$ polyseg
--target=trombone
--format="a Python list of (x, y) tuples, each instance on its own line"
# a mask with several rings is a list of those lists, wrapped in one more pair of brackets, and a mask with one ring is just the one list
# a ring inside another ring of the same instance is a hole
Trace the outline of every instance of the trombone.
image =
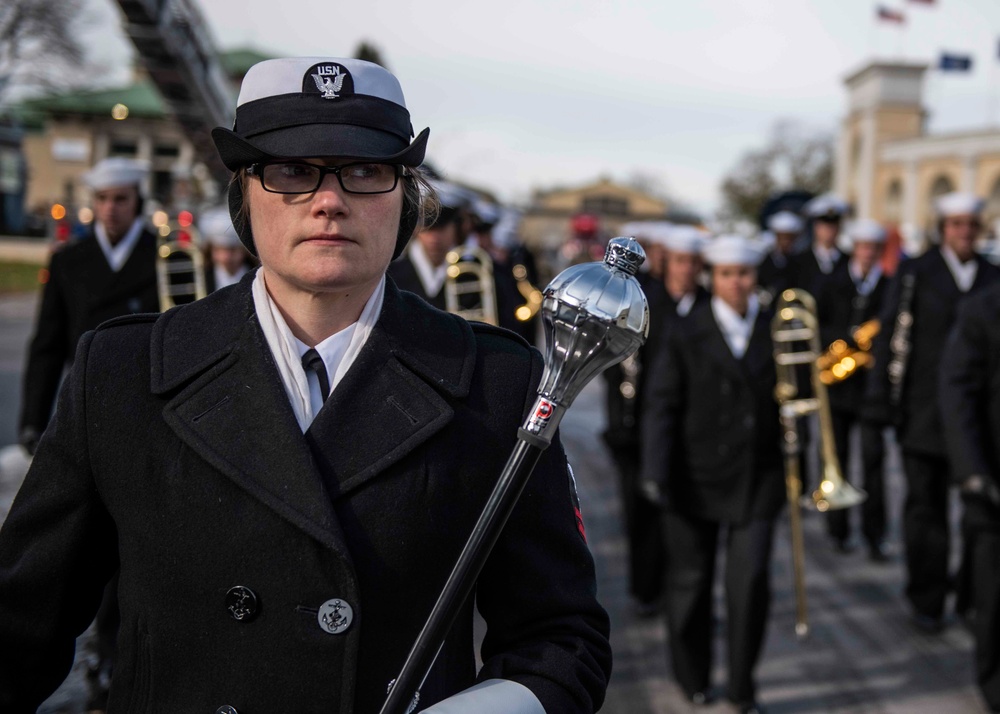
[[(771, 331), (777, 375), (775, 397), (779, 404), (779, 414), (783, 429), (786, 483), (793, 553), (793, 567), (796, 598), (796, 633), (801, 639), (808, 635), (808, 626), (804, 574), (804, 546), (800, 507), (822, 512), (851, 507), (864, 501), (867, 495), (844, 480), (836, 453), (829, 402), (826, 385), (821, 378), (818, 359), (822, 353), (820, 342), (815, 299), (802, 289), (787, 289), (780, 294), (771, 326)], [(823, 477), (819, 486), (810, 496), (803, 496), (799, 457), (801, 451), (797, 426), (798, 420), (815, 411), (819, 417)], [(801, 396), (797, 368), (801, 365), (808, 365), (813, 397)], [(795, 345), (808, 345), (803, 349)]]
[(160, 311), (165, 311), (177, 305), (189, 303), (207, 296), (207, 286), (204, 267), (204, 257), (199, 246), (200, 236), (196, 228), (185, 220), (187, 224), (164, 221), (159, 227), (160, 238), (156, 262), (157, 281)]
[(446, 257), (447, 265), (445, 287), (446, 311), (469, 320), (484, 322), (495, 326), (499, 324), (496, 300), (496, 291), (493, 273), (493, 260), (486, 251), (478, 247), (468, 247), (451, 250)]

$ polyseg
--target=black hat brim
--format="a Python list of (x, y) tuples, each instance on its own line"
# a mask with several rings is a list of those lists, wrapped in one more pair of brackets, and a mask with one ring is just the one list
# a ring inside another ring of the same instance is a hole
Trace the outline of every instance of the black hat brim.
[(232, 171), (263, 161), (278, 158), (301, 158), (332, 157), (373, 161), (415, 167), (423, 162), (430, 129), (424, 129), (410, 144), (405, 144), (395, 135), (372, 128), (343, 124), (306, 124), (270, 131), (247, 139), (226, 128), (216, 127), (211, 134), (223, 163)]

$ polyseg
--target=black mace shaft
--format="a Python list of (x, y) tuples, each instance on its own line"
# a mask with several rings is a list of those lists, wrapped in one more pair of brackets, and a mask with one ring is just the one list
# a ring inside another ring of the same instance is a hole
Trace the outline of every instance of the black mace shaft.
[(415, 695), (433, 664), (439, 650), (463, 604), (468, 597), (489, 555), (547, 444), (541, 440), (532, 438), (530, 444), (519, 438), (439, 597), (414, 644), (400, 673), (395, 679), (380, 714), (407, 714)]

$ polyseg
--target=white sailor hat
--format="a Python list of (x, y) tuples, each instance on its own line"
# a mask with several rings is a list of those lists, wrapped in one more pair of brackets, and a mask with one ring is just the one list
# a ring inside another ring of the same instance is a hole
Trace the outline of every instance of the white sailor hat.
[(700, 254), (705, 241), (705, 233), (694, 225), (674, 225), (666, 233), (664, 239), (664, 244), (667, 249), (673, 252), (678, 253)]
[(841, 217), (848, 213), (849, 207), (846, 202), (831, 193), (827, 193), (816, 197), (811, 200), (805, 205), (804, 210), (807, 215), (812, 218), (829, 217)]
[(846, 231), (852, 243), (862, 242), (883, 244), (886, 240), (886, 232), (882, 225), (876, 220), (866, 218), (862, 218), (851, 222)]
[(799, 233), (803, 227), (803, 222), (799, 216), (789, 211), (779, 211), (768, 218), (767, 228), (773, 233)]
[(484, 199), (477, 196), (472, 202), (472, 209), (475, 215), (479, 220), (479, 224), (492, 227), (501, 219), (501, 210), (499, 206), (492, 202)]
[(760, 263), (764, 256), (764, 250), (760, 245), (743, 236), (731, 234), (729, 235), (722, 235), (708, 241), (701, 251), (705, 261), (711, 265), (743, 265), (755, 267)]
[(137, 160), (118, 157), (102, 159), (89, 171), (83, 175), (83, 180), (92, 190), (99, 191), (114, 187), (140, 185), (149, 172), (149, 163)]
[(985, 202), (974, 194), (965, 192), (953, 192), (941, 196), (937, 199), (936, 206), (937, 212), (940, 217), (946, 217), (962, 215), (977, 215), (982, 212)]
[(203, 238), (212, 246), (229, 248), (240, 246), (241, 242), (239, 236), (234, 227), (228, 208), (219, 208), (207, 209), (198, 220), (198, 228)]
[(269, 158), (343, 157), (418, 167), (423, 161), (429, 129), (425, 130), (410, 143), (414, 133), (401, 88), (396, 78), (381, 66), (361, 60), (340, 58), (302, 57), (266, 60), (251, 67), (244, 77), (237, 104), (235, 125), (232, 130), (220, 127), (213, 129), (212, 135), (223, 162), (232, 171)]

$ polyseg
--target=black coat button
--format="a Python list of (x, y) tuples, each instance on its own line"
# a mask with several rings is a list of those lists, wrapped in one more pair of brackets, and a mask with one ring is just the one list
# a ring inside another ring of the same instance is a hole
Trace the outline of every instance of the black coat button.
[[(225, 599), (226, 608), (233, 619), (239, 622), (251, 622), (259, 612), (259, 602), (255, 593), (249, 588), (245, 586), (234, 586), (227, 591)], [(236, 710), (231, 708), (231, 714), (236, 714)]]
[(239, 714), (236, 708), (230, 705), (223, 705), (217, 709), (215, 714)]

